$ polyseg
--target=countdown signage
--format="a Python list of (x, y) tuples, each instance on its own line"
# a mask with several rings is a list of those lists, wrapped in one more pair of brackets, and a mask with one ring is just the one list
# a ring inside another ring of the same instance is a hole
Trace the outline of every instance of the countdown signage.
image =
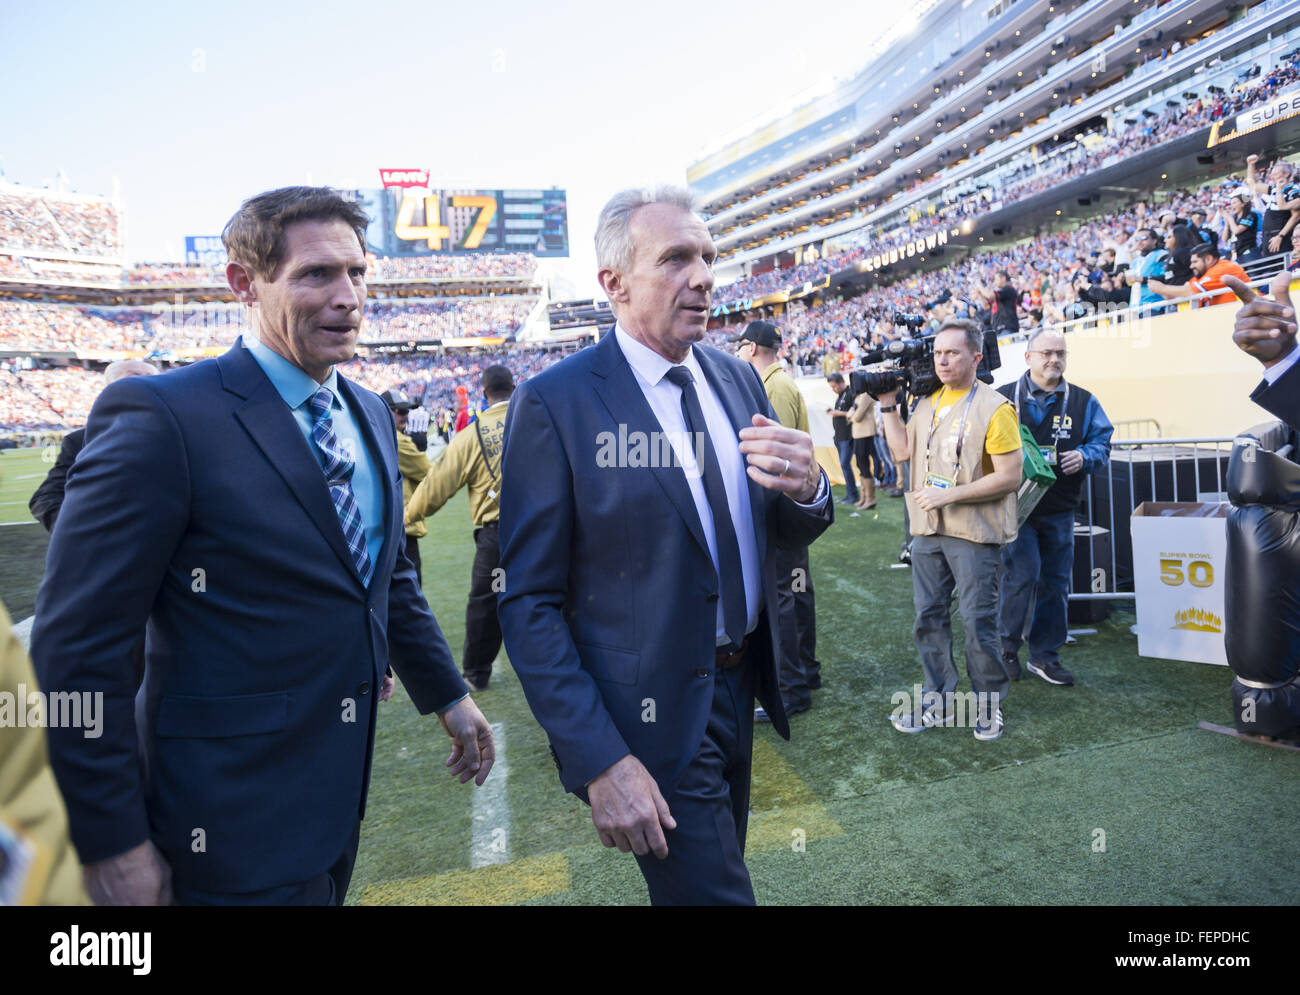
[(381, 169), (383, 188), (354, 191), (354, 197), (372, 219), (367, 232), (367, 250), (380, 257), (406, 257), (468, 253), (529, 253), (540, 256), (568, 256), (567, 199), (565, 190), (439, 189), (430, 187), (427, 171), (408, 169)]

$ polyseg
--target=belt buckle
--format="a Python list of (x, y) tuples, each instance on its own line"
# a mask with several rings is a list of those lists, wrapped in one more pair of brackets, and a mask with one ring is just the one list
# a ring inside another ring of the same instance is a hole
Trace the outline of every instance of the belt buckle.
[(716, 652), (716, 667), (721, 670), (728, 670), (738, 666), (743, 659), (748, 647), (749, 639), (747, 635), (738, 648), (728, 654), (720, 647)]

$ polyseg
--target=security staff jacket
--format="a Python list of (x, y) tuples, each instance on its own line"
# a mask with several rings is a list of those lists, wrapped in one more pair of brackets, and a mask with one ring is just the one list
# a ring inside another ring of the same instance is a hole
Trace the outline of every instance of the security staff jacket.
[[(409, 504), (416, 489), (428, 475), (430, 466), (427, 456), (418, 447), (415, 441), (403, 432), (397, 431), (397, 444), (398, 466), (403, 479), (403, 492), (404, 506)], [(405, 535), (421, 538), (427, 535), (427, 528), (422, 517), (415, 521), (406, 520)]]
[[(1063, 380), (1056, 391), (1048, 393), (1037, 387), (1027, 372), (1018, 381), (1001, 386), (998, 391), (1016, 406), (1020, 422), (1029, 428), (1041, 448), (1054, 447), (1058, 457), (1052, 466), (1058, 478), (1030, 514), (1030, 519), (1076, 510), (1084, 478), (1106, 466), (1109, 460), (1112, 425), (1094, 396), (1082, 388)], [(1074, 474), (1064, 474), (1059, 467), (1059, 454), (1076, 449), (1083, 458), (1083, 467)]]
[(806, 433), (810, 431), (806, 405), (803, 396), (793, 380), (778, 363), (774, 363), (761, 374), (764, 387), (777, 418), (781, 425), (788, 428), (794, 428)]
[(435, 513), (462, 487), (467, 487), (472, 518), (476, 528), (499, 521), (501, 485), (500, 470), (504, 430), (508, 401), (499, 401), (478, 414), (476, 420), (457, 433), (411, 496), (406, 506), (405, 521), (409, 523), (422, 520)]

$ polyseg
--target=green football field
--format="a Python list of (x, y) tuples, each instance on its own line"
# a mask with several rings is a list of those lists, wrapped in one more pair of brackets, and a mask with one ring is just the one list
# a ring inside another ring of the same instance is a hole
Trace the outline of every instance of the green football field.
[[(890, 696), (920, 681), (920, 665), (911, 643), (911, 582), (907, 569), (892, 569), (901, 530), (901, 501), (881, 497), (877, 510), (852, 518), (837, 506), (837, 522), (811, 549), (824, 684), (811, 711), (794, 717), (791, 743), (760, 726), (754, 744), (754, 786), (747, 858), (759, 902), (798, 904), (1295, 904), (1300, 892), (1291, 857), (1300, 805), (1300, 755), (1196, 729), (1199, 720), (1231, 726), (1227, 669), (1137, 657), (1132, 613), (1119, 612), (1064, 653), (1077, 686), (1056, 688), (1030, 676), (1013, 686), (1005, 707), (1007, 732), (995, 743), (976, 742), (968, 729), (947, 728), (904, 737), (889, 726)], [(632, 856), (600, 847), (584, 805), (561, 790), (546, 742), (503, 655), (489, 690), (475, 697), (498, 732), (499, 762), (484, 788), (456, 784), (446, 773), (447, 739), (434, 719), (418, 716), (401, 690), (381, 710), (370, 798), (349, 902), (358, 904), (487, 903), (550, 904), (645, 903), (645, 889)], [(462, 493), (434, 518), (422, 546), (426, 594), (458, 658), (473, 549), (467, 503)], [(16, 621), (31, 614), (47, 541), (39, 525), (0, 526), (0, 595)], [(25, 520), (27, 498), (47, 469), (38, 453), (0, 454), (0, 524)]]

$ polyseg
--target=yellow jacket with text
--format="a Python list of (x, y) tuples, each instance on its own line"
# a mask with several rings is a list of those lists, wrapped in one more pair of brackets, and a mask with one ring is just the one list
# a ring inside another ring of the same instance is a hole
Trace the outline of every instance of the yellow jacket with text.
[(773, 363), (761, 375), (765, 389), (778, 420), (783, 427), (793, 428), (806, 433), (810, 431), (806, 405), (803, 396), (794, 381), (779, 363)]
[(434, 514), (462, 487), (467, 487), (471, 513), (475, 528), (499, 520), (500, 470), (504, 429), (508, 401), (501, 401), (479, 413), (476, 419), (455, 435), (406, 503), (405, 521), (408, 525)]
[[(69, 839), (66, 810), (49, 763), (43, 726), (24, 724), (29, 713), (28, 696), (40, 689), (27, 654), (12, 631), (11, 620), (0, 603), (0, 695), (4, 696), (0, 714), (0, 819), (0, 904), (89, 905), (82, 883), (80, 861)], [(17, 724), (15, 710), (23, 709), (24, 725)]]
[[(399, 470), (403, 479), (403, 491), (404, 505), (408, 505), (416, 489), (429, 473), (430, 465), (426, 454), (421, 452), (409, 436), (399, 431), (397, 435), (397, 450)], [(427, 535), (427, 527), (422, 518), (414, 522), (408, 520), (405, 529), (406, 535), (421, 538)]]

